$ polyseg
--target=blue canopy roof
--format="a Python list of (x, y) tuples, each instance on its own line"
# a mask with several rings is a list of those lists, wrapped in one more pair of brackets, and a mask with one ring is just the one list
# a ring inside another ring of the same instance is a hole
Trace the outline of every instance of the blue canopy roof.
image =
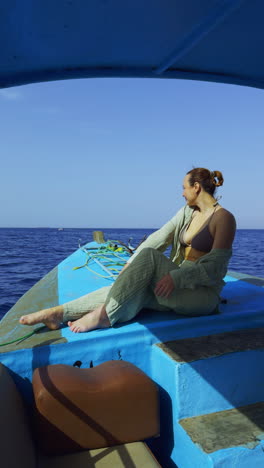
[(0, 87), (7, 87), (36, 82), (83, 77), (131, 77), (176, 78), (231, 83), (264, 88), (264, 29), (263, 25), (264, 11), (264, 0), (20, 0), (0, 0), (0, 34), (1, 40)]

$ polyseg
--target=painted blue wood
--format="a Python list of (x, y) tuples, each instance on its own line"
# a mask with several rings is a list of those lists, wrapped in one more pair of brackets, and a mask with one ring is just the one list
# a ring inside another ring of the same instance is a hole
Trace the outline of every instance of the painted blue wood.
[(152, 450), (157, 452), (165, 466), (171, 466), (171, 459), (181, 468), (236, 468), (240, 467), (247, 468), (263, 466), (263, 456), (264, 438), (258, 442), (255, 448), (249, 447), (233, 447), (208, 454), (204, 452), (202, 448), (192, 442), (189, 436), (179, 423), (182, 418), (221, 411), (235, 407), (253, 403), (263, 400), (263, 373), (264, 369), (263, 358), (264, 350), (257, 352), (253, 351), (237, 352), (214, 358), (203, 359), (190, 363), (178, 363), (157, 347), (152, 347), (152, 377), (161, 387), (161, 425), (163, 429), (159, 440), (151, 445)]
[(1, 48), (0, 88), (36, 82), (77, 78), (100, 77), (127, 77), (174, 78), (222, 82), (264, 88), (264, 64), (262, 58), (263, 54), (264, 34), (262, 19), (264, 15), (264, 5), (262, 0), (205, 0), (198, 2), (194, 0), (184, 1), (156, 0), (134, 0), (132, 4), (121, 0), (93, 1), (77, 0), (73, 2), (62, 0), (51, 1), (27, 0), (20, 2), (0, 0), (1, 11), (0, 20), (0, 40), (6, 46)]
[(161, 74), (170, 67), (174, 65), (195, 47), (199, 42), (203, 40), (210, 31), (217, 27), (218, 24), (222, 22), (235, 10), (240, 7), (244, 0), (224, 0), (213, 6), (209, 13), (201, 18), (201, 22), (197, 22), (192, 30), (182, 37), (180, 42), (175, 50), (171, 54), (156, 70), (156, 74)]

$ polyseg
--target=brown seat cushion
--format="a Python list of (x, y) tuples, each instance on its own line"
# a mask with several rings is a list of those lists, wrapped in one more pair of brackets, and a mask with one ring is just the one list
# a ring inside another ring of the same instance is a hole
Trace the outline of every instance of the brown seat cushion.
[(109, 361), (90, 369), (81, 369), (65, 365), (51, 365), (36, 369), (33, 376), (33, 388), (36, 406), (36, 426), (41, 449), (48, 454), (64, 454), (85, 449), (94, 449), (142, 440), (159, 434), (158, 390), (153, 381), (143, 372), (131, 363), (124, 361)]

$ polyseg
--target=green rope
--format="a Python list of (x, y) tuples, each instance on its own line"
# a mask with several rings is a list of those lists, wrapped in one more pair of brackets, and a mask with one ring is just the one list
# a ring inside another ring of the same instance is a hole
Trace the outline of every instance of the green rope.
[(98, 272), (95, 271), (90, 268), (86, 265), (86, 268), (91, 272), (96, 275), (105, 279), (113, 278), (114, 280), (118, 275), (116, 274), (115, 276), (114, 274), (110, 276), (111, 275), (103, 275)]
[(42, 329), (47, 327), (44, 325), (35, 329), (31, 332), (23, 336), (8, 342), (2, 343), (1, 342), (0, 347), (3, 346), (9, 345), (19, 341), (21, 341), (27, 338), (28, 338)]
[[(106, 279), (112, 277), (113, 279), (117, 278), (120, 271), (113, 266), (120, 266), (120, 267), (124, 266), (126, 262), (112, 247), (113, 242), (118, 244), (118, 241), (107, 241), (107, 243), (99, 247), (97, 252), (92, 254), (89, 252), (90, 248), (82, 248), (83, 252), (85, 252), (87, 256), (87, 260), (84, 264), (79, 266), (73, 267), (73, 270), (77, 270), (85, 267), (94, 274)], [(88, 263), (95, 258), (99, 260), (105, 260), (108, 262), (105, 265), (109, 270), (116, 271), (116, 273), (110, 276), (103, 275), (95, 271), (88, 267)], [(120, 261), (114, 261), (109, 258), (109, 254), (116, 257)], [(107, 265), (112, 265), (112, 268)], [(122, 254), (124, 251), (122, 247)]]

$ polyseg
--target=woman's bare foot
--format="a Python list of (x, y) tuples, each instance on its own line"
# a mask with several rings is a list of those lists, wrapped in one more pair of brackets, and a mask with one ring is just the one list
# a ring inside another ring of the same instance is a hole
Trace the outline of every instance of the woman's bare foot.
[(34, 325), (38, 323), (43, 323), (49, 328), (52, 330), (58, 329), (59, 328), (63, 318), (63, 307), (61, 306), (57, 306), (52, 308), (42, 310), (37, 312), (25, 315), (20, 318), (19, 322), (24, 325)]
[(77, 333), (89, 331), (99, 328), (106, 328), (110, 327), (110, 322), (106, 313), (104, 305), (101, 305), (92, 311), (88, 313), (81, 318), (73, 322), (69, 321), (68, 324), (72, 332)]

